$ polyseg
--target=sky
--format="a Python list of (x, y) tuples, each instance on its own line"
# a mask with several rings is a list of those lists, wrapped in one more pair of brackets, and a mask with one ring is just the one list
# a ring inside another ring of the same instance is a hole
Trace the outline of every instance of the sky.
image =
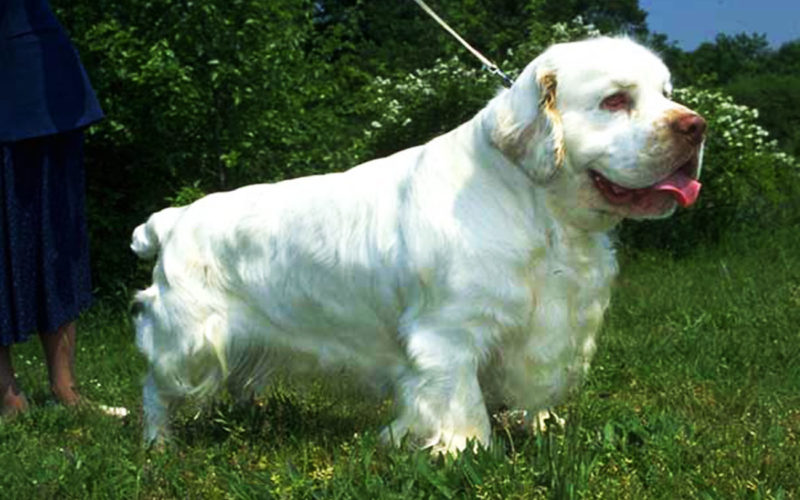
[(687, 51), (694, 50), (700, 44), (706, 41), (713, 41), (718, 33), (734, 34), (743, 32), (765, 34), (769, 43), (775, 48), (786, 42), (800, 38), (800, 0), (639, 0), (639, 7), (648, 12), (647, 24), (650, 31), (666, 34), (668, 39), (677, 42), (678, 46)]

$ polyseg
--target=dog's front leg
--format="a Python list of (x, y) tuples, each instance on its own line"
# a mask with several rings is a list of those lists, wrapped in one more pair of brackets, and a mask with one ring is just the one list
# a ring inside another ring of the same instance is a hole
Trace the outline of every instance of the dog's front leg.
[(169, 436), (169, 420), (170, 408), (174, 405), (174, 401), (166, 396), (163, 391), (160, 391), (152, 371), (147, 377), (144, 384), (143, 391), (144, 427), (144, 440), (145, 444), (159, 448), (164, 446)]
[[(495, 372), (498, 378), (495, 382), (510, 405), (516, 410), (522, 410), (525, 423), (538, 430), (545, 430), (548, 420), (562, 427), (565, 422), (553, 413), (551, 408), (562, 401), (573, 387), (577, 386), (594, 351), (593, 335), (599, 323), (584, 312), (574, 310), (570, 301), (544, 296), (541, 300), (542, 305), (536, 312), (534, 328), (524, 337), (517, 337), (501, 347), (498, 362), (501, 368)], [(601, 317), (602, 309), (598, 307), (594, 314)]]
[(397, 388), (400, 416), (383, 432), (383, 437), (398, 443), (407, 432), (422, 440), (425, 447), (430, 447), (434, 453), (445, 452), (455, 453), (465, 449), (470, 439), (484, 446), (489, 446), (491, 434), (490, 423), (477, 375), (477, 358), (464, 346), (428, 332), (409, 336), (408, 349), (412, 363), (399, 378)]

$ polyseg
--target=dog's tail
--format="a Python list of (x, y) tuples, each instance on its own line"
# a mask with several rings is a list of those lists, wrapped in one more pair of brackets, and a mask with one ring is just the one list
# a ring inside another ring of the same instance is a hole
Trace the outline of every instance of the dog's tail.
[(130, 247), (133, 252), (140, 258), (145, 260), (154, 258), (158, 253), (161, 247), (161, 244), (170, 233), (180, 215), (185, 211), (186, 207), (171, 207), (162, 210), (151, 215), (145, 223), (140, 225), (134, 230)]

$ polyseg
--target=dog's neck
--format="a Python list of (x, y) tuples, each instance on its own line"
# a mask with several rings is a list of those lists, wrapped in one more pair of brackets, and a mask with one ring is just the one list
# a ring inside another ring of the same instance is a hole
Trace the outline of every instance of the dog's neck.
[(553, 224), (565, 227), (565, 231), (579, 238), (583, 238), (579, 233), (607, 233), (622, 221), (622, 216), (564, 204), (564, 200), (573, 200), (577, 197), (572, 192), (579, 188), (575, 183), (580, 177), (573, 174), (573, 166), (567, 154), (562, 165), (546, 180), (534, 178), (526, 167), (510, 158), (498, 148), (492, 139), (492, 128), (496, 119), (491, 109), (487, 108), (469, 121), (447, 134), (459, 146), (466, 145), (470, 148), (467, 152), (473, 160), (474, 168), (481, 171), (481, 175), (488, 175), (499, 182), (517, 200), (526, 200), (538, 217), (545, 215), (552, 220)]

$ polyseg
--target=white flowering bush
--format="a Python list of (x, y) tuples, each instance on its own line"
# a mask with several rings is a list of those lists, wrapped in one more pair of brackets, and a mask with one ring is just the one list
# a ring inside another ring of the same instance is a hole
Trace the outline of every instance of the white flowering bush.
[(585, 22), (581, 16), (578, 16), (568, 23), (557, 23), (552, 26), (552, 33), (550, 43), (559, 43), (582, 39), (597, 37), (602, 35), (601, 31), (594, 26), (594, 24)]
[(709, 125), (706, 147), (706, 157), (704, 179), (715, 187), (718, 204), (736, 206), (758, 204), (759, 200), (771, 202), (782, 202), (790, 192), (779, 183), (786, 180), (791, 186), (798, 176), (798, 164), (795, 158), (779, 149), (776, 141), (771, 139), (768, 132), (757, 123), (758, 110), (734, 102), (731, 97), (719, 91), (687, 88), (675, 90), (675, 99), (704, 115)]
[(595, 38), (604, 34), (592, 24), (585, 22), (581, 16), (578, 16), (568, 23), (563, 22), (550, 25), (542, 25), (538, 23), (533, 24), (527, 40), (513, 50), (509, 50), (501, 66), (508, 69), (508, 73), (515, 76), (533, 59), (551, 45), (556, 44)]
[[(467, 54), (437, 61), (432, 67), (419, 69), (400, 78), (377, 77), (364, 91), (365, 96), (359, 113), (370, 125), (352, 147), (349, 154), (358, 161), (381, 156), (424, 142), (455, 127), (474, 116), (503, 85), (502, 79), (479, 66), (477, 61)], [(558, 23), (531, 31), (529, 39), (518, 48), (505, 54), (500, 66), (512, 78), (516, 77), (526, 65), (551, 44), (599, 36), (601, 32), (578, 17), (569, 23)]]
[(373, 157), (378, 157), (422, 143), (453, 128), (472, 117), (491, 97), (501, 83), (498, 78), (481, 69), (466, 63), (457, 57), (440, 61), (430, 68), (419, 69), (400, 78), (391, 79), (378, 76), (364, 91), (366, 95), (359, 113), (369, 125), (354, 146), (353, 155), (358, 162)]

